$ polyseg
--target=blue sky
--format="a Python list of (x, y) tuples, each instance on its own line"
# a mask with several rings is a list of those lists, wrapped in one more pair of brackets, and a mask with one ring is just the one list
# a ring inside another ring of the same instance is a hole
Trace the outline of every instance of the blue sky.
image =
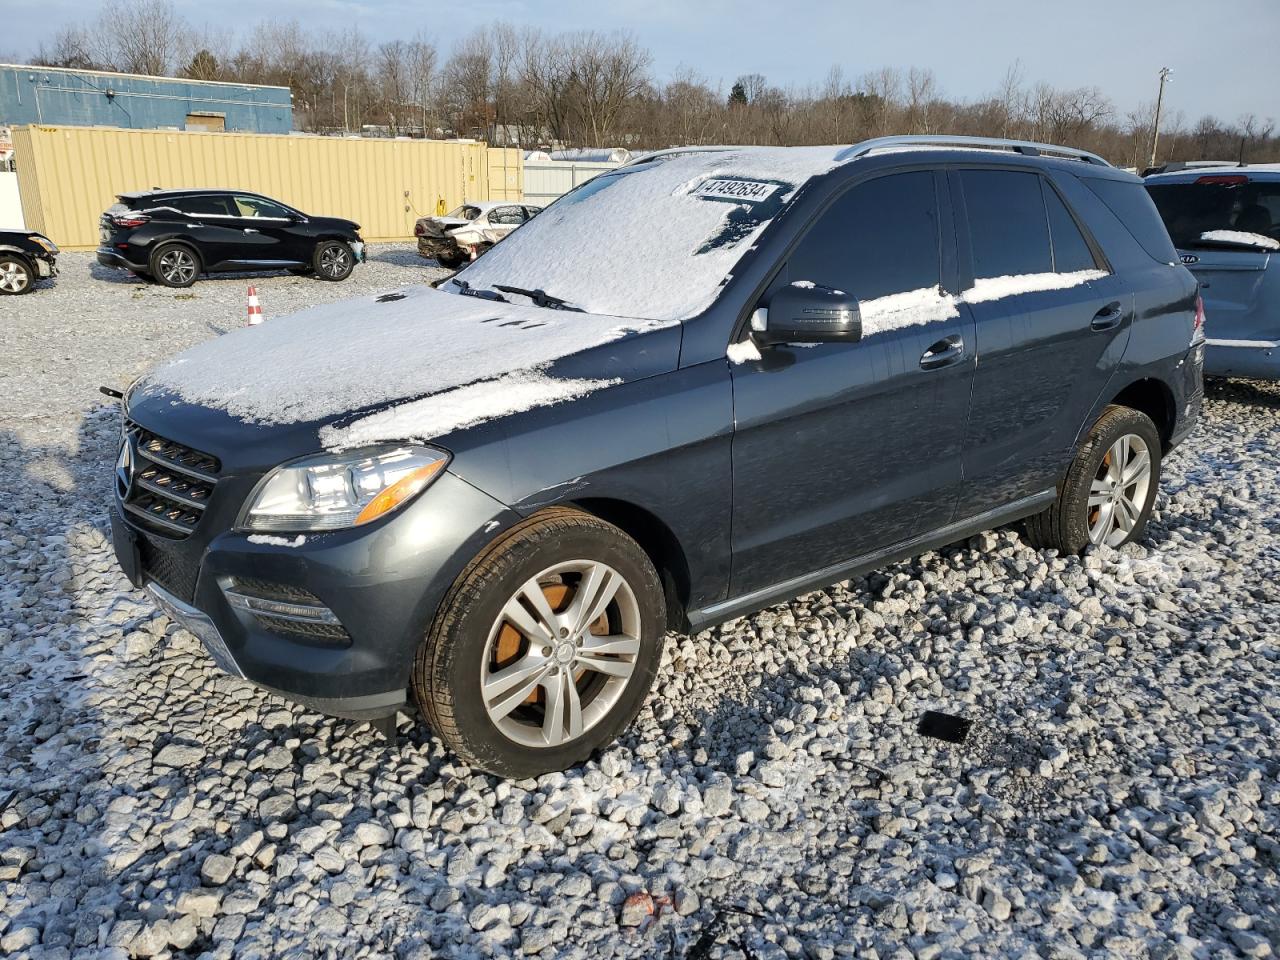
[[(993, 91), (1011, 62), (1020, 59), (1027, 79), (1067, 87), (1097, 84), (1123, 112), (1155, 96), (1157, 69), (1168, 64), (1175, 72), (1167, 94), (1170, 111), (1182, 111), (1189, 123), (1208, 112), (1230, 121), (1247, 112), (1280, 119), (1280, 0), (1235, 0), (1221, 7), (1210, 0), (1056, 0), (845, 0), (735, 0), (634, 0), (624, 3), (578, 0), (305, 0), (217, 0), (217, 23), (248, 31), (269, 9), (272, 16), (321, 28), (358, 29), (374, 41), (412, 36), (419, 28), (434, 36), (444, 56), (455, 38), (498, 18), (554, 31), (570, 29), (631, 30), (653, 55), (653, 74), (660, 80), (683, 66), (726, 88), (738, 74), (755, 72), (782, 86), (819, 83), (833, 64), (840, 64), (849, 78), (884, 66), (932, 68), (944, 93), (970, 101)], [(68, 0), (29, 0), (0, 0), (0, 17), (6, 24), (0, 56), (28, 55), (61, 24), (95, 18), (101, 4)], [(177, 0), (178, 9), (196, 24), (212, 19), (208, 0)]]

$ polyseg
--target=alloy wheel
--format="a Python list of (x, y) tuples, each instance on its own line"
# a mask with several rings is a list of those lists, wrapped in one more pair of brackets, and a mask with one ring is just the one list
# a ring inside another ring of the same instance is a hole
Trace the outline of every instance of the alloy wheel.
[(633, 589), (615, 569), (596, 561), (576, 560), (554, 565), (526, 581), (505, 604), (491, 627), (481, 667), (481, 693), (488, 717), (505, 737), (521, 745), (540, 748), (555, 747), (577, 738), (603, 720), (622, 695), (636, 669), (641, 643), (641, 612)]
[(321, 252), (319, 268), (330, 278), (337, 278), (342, 276), (348, 268), (350, 255), (345, 248), (336, 244), (325, 247)]
[(13, 261), (0, 262), (0, 289), (10, 293), (19, 293), (26, 289), (30, 281), (27, 272), (17, 263)]
[(178, 248), (163, 252), (159, 261), (159, 270), (166, 281), (175, 285), (183, 285), (187, 283), (195, 276), (196, 268), (194, 257), (188, 251)]
[(1107, 451), (1091, 484), (1088, 505), (1089, 540), (1093, 543), (1118, 547), (1127, 539), (1137, 524), (1147, 503), (1151, 486), (1152, 456), (1146, 441), (1136, 434), (1125, 434), (1118, 438)]

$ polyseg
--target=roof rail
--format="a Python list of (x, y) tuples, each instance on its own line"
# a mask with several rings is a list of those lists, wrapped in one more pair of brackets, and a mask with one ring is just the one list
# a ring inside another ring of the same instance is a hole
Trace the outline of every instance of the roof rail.
[(1029, 156), (1046, 155), (1071, 158), (1098, 165), (1111, 166), (1106, 160), (1096, 154), (1070, 147), (1027, 141), (998, 138), (963, 136), (899, 135), (870, 139), (850, 146), (837, 155), (837, 160), (844, 161), (866, 156), (876, 151), (891, 148), (932, 147), (967, 149), (1001, 149)]

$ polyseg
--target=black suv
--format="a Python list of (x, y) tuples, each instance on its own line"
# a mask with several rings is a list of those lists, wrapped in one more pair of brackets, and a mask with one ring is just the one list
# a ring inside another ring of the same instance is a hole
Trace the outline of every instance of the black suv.
[(57, 277), (56, 257), (59, 251), (53, 242), (41, 234), (29, 231), (0, 230), (0, 295), (11, 295), (28, 293), (34, 290), (38, 280)]
[(1156, 498), (1163, 456), (1191, 430), (1201, 408), (1203, 339), (1197, 292), (1140, 180), (1082, 152), (1013, 142), (895, 138), (847, 147), (698, 149), (657, 154), (589, 180), (448, 281), (314, 308), (199, 345), (154, 370), (127, 393), (113, 523), (115, 550), (130, 578), (198, 635), (224, 669), (328, 713), (382, 719), (414, 702), (443, 741), (475, 767), (528, 777), (579, 762), (629, 724), (649, 692), (668, 630), (695, 631), (998, 525), (1024, 520), (1032, 543), (1069, 552), (1141, 538)]
[(364, 246), (355, 223), (339, 218), (309, 216), (270, 198), (244, 191), (187, 189), (125, 193), (100, 217), (100, 244), (96, 256), (101, 265), (127, 269), (144, 278), (172, 287), (189, 287), (201, 273), (286, 268), (297, 274), (313, 274), (323, 280), (344, 281), (363, 257)]

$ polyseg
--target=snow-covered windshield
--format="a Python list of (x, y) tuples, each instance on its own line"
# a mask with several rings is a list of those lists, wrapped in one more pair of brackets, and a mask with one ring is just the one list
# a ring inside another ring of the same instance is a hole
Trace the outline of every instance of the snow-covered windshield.
[(839, 147), (735, 148), (674, 155), (599, 176), (560, 199), (439, 289), (458, 293), (463, 281), (473, 290), (492, 289), (499, 285), (539, 291), (589, 313), (667, 321), (681, 320), (696, 315), (712, 303), (737, 261), (807, 180), (834, 167)]

